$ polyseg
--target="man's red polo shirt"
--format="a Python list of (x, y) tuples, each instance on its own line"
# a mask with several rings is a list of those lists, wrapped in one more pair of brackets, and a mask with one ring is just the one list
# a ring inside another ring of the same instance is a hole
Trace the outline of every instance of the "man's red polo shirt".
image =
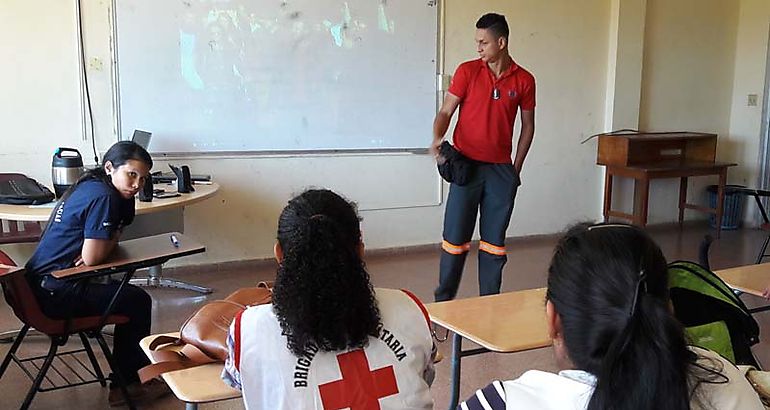
[(535, 109), (535, 80), (531, 73), (514, 63), (498, 79), (481, 59), (464, 62), (457, 68), (448, 91), (460, 99), (459, 116), (453, 135), (454, 146), (464, 155), (475, 160), (491, 163), (511, 163), (513, 129), (518, 109), (529, 111)]

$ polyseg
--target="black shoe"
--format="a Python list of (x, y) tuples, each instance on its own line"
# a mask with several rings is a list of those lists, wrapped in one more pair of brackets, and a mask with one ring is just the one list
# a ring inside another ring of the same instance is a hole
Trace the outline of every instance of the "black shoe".
[[(154, 379), (145, 384), (141, 384), (137, 382), (130, 384), (126, 388), (131, 399), (135, 405), (151, 402), (172, 392), (164, 381)], [(123, 406), (127, 404), (121, 389), (117, 387), (111, 387), (108, 396), (109, 406), (114, 407)]]

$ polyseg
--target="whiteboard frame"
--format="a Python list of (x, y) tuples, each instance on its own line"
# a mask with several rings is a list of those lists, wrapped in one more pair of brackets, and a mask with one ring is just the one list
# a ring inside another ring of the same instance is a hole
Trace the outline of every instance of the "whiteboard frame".
[[(150, 151), (151, 154), (166, 158), (185, 157), (193, 156), (197, 157), (218, 156), (222, 155), (237, 156), (310, 155), (308, 154), (334, 155), (344, 153), (362, 154), (381, 153), (402, 153), (427, 154), (430, 150), (426, 148), (367, 148), (333, 149), (274, 150), (211, 151), (181, 151), (177, 152), (161, 151)], [(112, 53), (113, 119), (114, 131), (118, 141), (125, 140), (122, 130), (119, 58), (117, 7), (117, 0), (110, 0), (111, 49)], [(426, 6), (435, 8), (436, 30), (436, 47), (434, 59), (434, 71), (436, 75), (435, 89), (436, 99), (436, 113), (440, 108), (443, 98), (442, 76), (444, 55), (444, 20), (443, 15), (445, 6), (443, 0), (426, 0)], [(429, 140), (425, 144), (431, 144)]]

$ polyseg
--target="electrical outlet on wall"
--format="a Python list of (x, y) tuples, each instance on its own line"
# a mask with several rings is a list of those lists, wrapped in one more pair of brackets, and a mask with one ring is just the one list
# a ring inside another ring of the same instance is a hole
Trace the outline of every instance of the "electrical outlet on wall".
[(102, 71), (104, 66), (103, 62), (100, 58), (96, 57), (94, 57), (90, 59), (89, 64), (89, 69), (93, 71)]
[(754, 107), (758, 106), (758, 95), (756, 94), (748, 94), (747, 99), (747, 106)]

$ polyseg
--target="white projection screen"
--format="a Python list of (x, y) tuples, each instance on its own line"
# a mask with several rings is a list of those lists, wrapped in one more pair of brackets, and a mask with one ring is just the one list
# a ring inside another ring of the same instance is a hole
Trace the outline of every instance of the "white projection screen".
[(428, 147), (436, 104), (436, 66), (437, 8), (433, 0), (115, 0), (114, 5), (118, 86), (118, 109), (121, 138), (128, 138), (135, 128), (152, 132), (151, 152), (188, 153), (204, 152), (409, 149)]

